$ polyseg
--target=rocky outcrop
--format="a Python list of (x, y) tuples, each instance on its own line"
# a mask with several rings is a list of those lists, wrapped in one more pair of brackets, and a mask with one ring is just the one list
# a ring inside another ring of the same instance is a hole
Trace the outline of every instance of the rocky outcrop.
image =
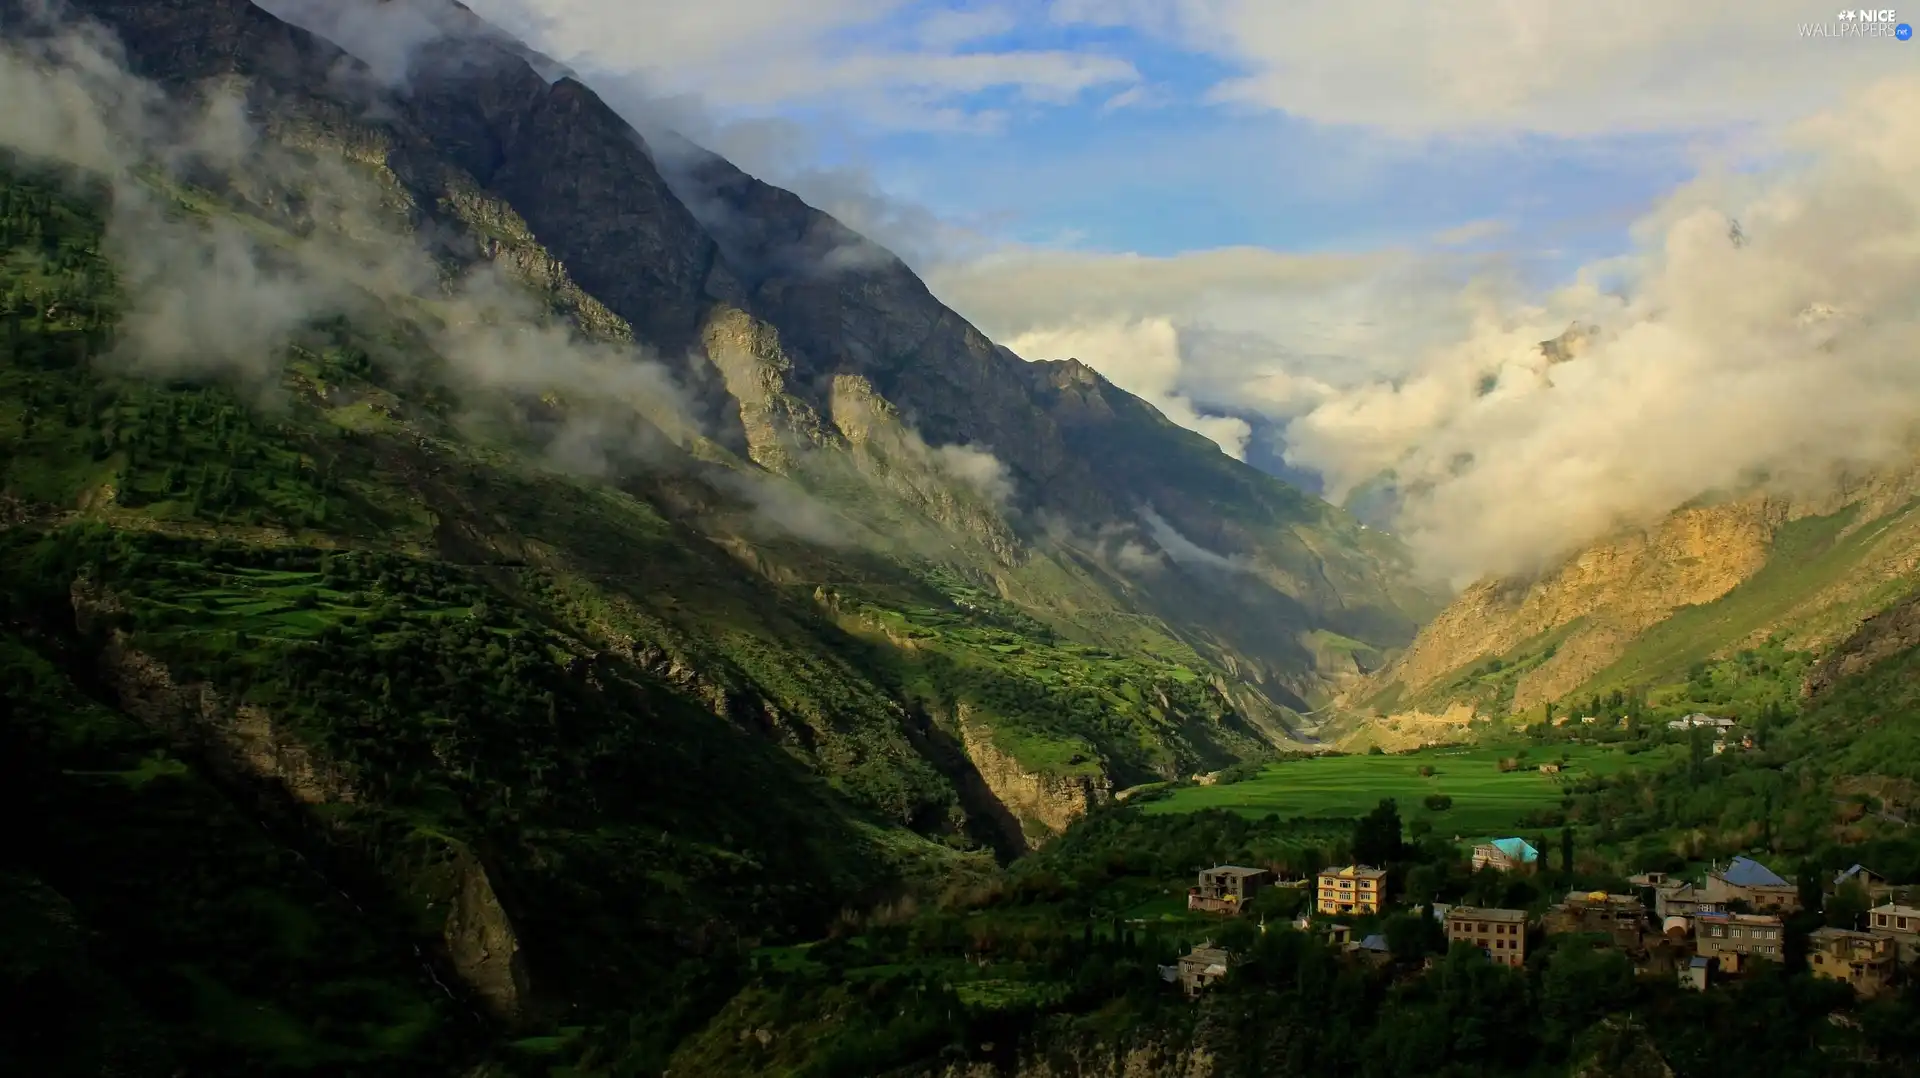
[[(1764, 566), (1773, 532), (1787, 519), (1787, 504), (1764, 497), (1743, 502), (1680, 511), (1649, 530), (1631, 533), (1591, 547), (1537, 580), (1488, 579), (1466, 590), (1422, 632), (1386, 676), (1415, 694), (1479, 658), (1506, 654), (1526, 642), (1585, 618), (1592, 622), (1587, 631), (1625, 639), (1662, 620), (1682, 606), (1709, 602), (1727, 593)], [(1578, 683), (1616, 657), (1613, 647), (1569, 648), (1566, 660), (1557, 654), (1533, 674), (1532, 683), (1516, 691), (1514, 706), (1520, 710), (1568, 682)]]
[[(205, 682), (179, 681), (164, 662), (132, 645), (128, 636), (112, 625), (123, 606), (110, 591), (81, 579), (69, 589), (77, 629), (103, 638), (99, 661), (100, 673), (122, 710), (182, 744), (228, 778), (272, 785), (301, 805), (353, 804), (365, 799), (344, 769), (333, 765), (266, 709), (229, 699)], [(446, 913), (442, 931), (448, 961), (474, 994), (502, 1018), (520, 1017), (530, 1000), (526, 965), (517, 933), (480, 858), (451, 843), (439, 865), (404, 883), (405, 889)]]
[(963, 748), (991, 794), (1021, 823), (1025, 843), (1033, 849), (1050, 836), (1064, 831), (1072, 822), (1112, 797), (1112, 780), (1095, 765), (1088, 764), (1082, 773), (1070, 775), (1050, 775), (1029, 770), (995, 743), (991, 732), (984, 724), (969, 717), (963, 707), (959, 716)]
[(467, 851), (460, 851), (454, 860), (453, 887), (443, 928), (444, 943), (462, 979), (495, 1014), (510, 1018), (520, 1015), (531, 995), (525, 957), (516, 930), (502, 904), (483, 863)]
[(1845, 569), (1787, 568), (1778, 594), (1740, 614), (1750, 620), (1734, 628), (1728, 647), (1754, 646), (1776, 632), (1787, 632), (1791, 646), (1816, 650), (1848, 636), (1865, 616), (1905, 589), (1898, 583), (1920, 568), (1920, 515), (1909, 506), (1920, 481), (1911, 463), (1862, 477), (1838, 479), (1820, 493), (1790, 497), (1766, 494), (1679, 509), (1654, 525), (1602, 540), (1536, 578), (1489, 578), (1467, 589), (1419, 633), (1404, 655), (1348, 693), (1346, 699), (1359, 704), (1397, 684), (1403, 689), (1392, 708), (1442, 708), (1453, 698), (1446, 684), (1464, 670), (1497, 657), (1531, 663), (1514, 681), (1510, 712), (1518, 715), (1577, 692), (1621, 658), (1640, 636), (1686, 607), (1713, 603), (1753, 578), (1776, 557), (1799, 557), (1809, 567), (1817, 560), (1804, 552), (1780, 551), (1782, 529), (1798, 521), (1845, 513), (1825, 540), (1847, 550)]
[(1915, 595), (1866, 620), (1855, 633), (1823, 657), (1805, 676), (1800, 695), (1809, 699), (1821, 696), (1843, 679), (1863, 672), (1883, 661), (1893, 658), (1920, 645), (1920, 595)]

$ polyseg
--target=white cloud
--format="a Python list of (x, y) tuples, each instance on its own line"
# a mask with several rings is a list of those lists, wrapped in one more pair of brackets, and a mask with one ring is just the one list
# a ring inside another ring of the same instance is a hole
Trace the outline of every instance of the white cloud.
[(642, 78), (658, 93), (694, 93), (717, 109), (760, 110), (799, 104), (835, 107), (871, 125), (904, 129), (994, 130), (1002, 116), (973, 106), (965, 99), (986, 90), (1006, 90), (1025, 102), (1059, 105), (1096, 90), (1113, 94), (1140, 80), (1130, 61), (1101, 53), (1019, 48), (975, 48), (1017, 27), (1016, 13), (1005, 7), (923, 10), (906, 0), (709, 0), (694, 5), (668, 0), (469, 0), (474, 11), (590, 77), (596, 73)]
[(1051, 10), (1058, 21), (1129, 26), (1235, 63), (1242, 73), (1216, 88), (1217, 101), (1275, 109), (1324, 123), (1360, 125), (1405, 135), (1529, 132), (1568, 136), (1770, 123), (1819, 108), (1870, 79), (1911, 69), (1913, 46), (1888, 39), (1820, 40), (1801, 37), (1800, 24), (1833, 19), (1834, 8), (1799, 0), (1576, 0), (1552, 5), (1504, 0), (1381, 0), (1360, 6), (1338, 0), (1060, 0)]
[(1007, 247), (988, 257), (935, 266), (927, 276), (936, 295), (1027, 359), (1079, 359), (1162, 410), (1170, 419), (1210, 437), (1232, 456), (1245, 458), (1252, 430), (1241, 416), (1293, 417), (1384, 372), (1411, 369), (1425, 347), (1463, 332), (1469, 323), (1458, 265), (1409, 251), (1298, 255), (1252, 248), (1230, 248), (1164, 258)]
[[(1794, 127), (1788, 143), (1805, 155), (1763, 176), (1705, 176), (1681, 188), (1637, 228), (1635, 252), (1591, 267), (1570, 285), (1535, 305), (1485, 309), (1471, 334), (1428, 353), (1411, 376), (1378, 380), (1335, 396), (1287, 428), (1293, 461), (1325, 472), (1336, 491), (1392, 466), (1408, 496), (1400, 528), (1435, 567), (1460, 578), (1538, 568), (1613, 527), (1646, 521), (1708, 491), (1760, 482), (1798, 491), (1830, 482), (1838, 470), (1886, 464), (1911, 452), (1920, 424), (1920, 369), (1913, 298), (1920, 285), (1920, 77), (1875, 84), (1843, 107)], [(1551, 365), (1537, 346), (1577, 320), (1601, 326), (1602, 338), (1571, 361)], [(1729, 214), (1742, 223), (1744, 245), (1730, 241)], [(1599, 287), (1615, 275), (1626, 281), (1622, 295)]]

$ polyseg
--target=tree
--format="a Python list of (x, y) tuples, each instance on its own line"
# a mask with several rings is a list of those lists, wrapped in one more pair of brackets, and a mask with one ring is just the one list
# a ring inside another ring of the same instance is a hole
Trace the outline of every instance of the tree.
[(1808, 911), (1819, 911), (1824, 904), (1824, 894), (1819, 866), (1812, 858), (1802, 860), (1798, 868), (1796, 879), (1799, 898), (1802, 909)]
[(1355, 824), (1353, 839), (1353, 856), (1358, 863), (1372, 865), (1385, 865), (1400, 859), (1403, 841), (1402, 825), (1396, 802), (1390, 798), (1380, 801), (1375, 808)]
[(1560, 836), (1560, 853), (1561, 869), (1563, 873), (1571, 874), (1573, 870), (1574, 850), (1574, 836), (1573, 829), (1569, 826), (1562, 828)]

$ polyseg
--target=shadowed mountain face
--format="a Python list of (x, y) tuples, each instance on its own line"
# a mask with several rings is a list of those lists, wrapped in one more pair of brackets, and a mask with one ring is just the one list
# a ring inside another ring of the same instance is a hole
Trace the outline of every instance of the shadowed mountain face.
[[(90, 1018), (137, 1041), (159, 1027), (229, 1032), (173, 1041), (191, 1073), (428, 1073), (476, 1040), (440, 1018), (558, 1027), (645, 1012), (666, 1045), (757, 943), (818, 935), (836, 910), (1032, 848), (1123, 787), (1218, 769), (1311, 730), (1304, 713), (1384, 662), (1430, 608), (1393, 539), (1221, 452), (1080, 363), (1029, 363), (979, 334), (892, 256), (791, 195), (673, 138), (646, 141), (587, 88), (451, 4), (411, 49), (404, 81), (242, 0), (71, 0), (53, 26), (23, 0), (0, 0), (10, 86), (66, 62), (27, 49), (89, 20), (118, 43), (81, 83), (119, 62), (187, 113), (244, 123), (241, 150), (175, 153), (166, 135), (129, 136), (123, 165), (62, 165), (9, 143), (0, 158), (0, 652), (10, 751), (33, 775), (16, 816), (43, 821), (8, 897), (140, 947), (85, 977), (127, 983), (129, 998)], [(117, 894), (164, 890), (169, 862), (192, 853), (203, 887), (175, 903), (127, 905)], [(213, 341), (269, 298), (297, 314), (282, 331)], [(270, 1032), (214, 1020), (240, 1012), (327, 1018)], [(299, 989), (358, 977), (376, 986), (345, 1002)], [(297, 910), (338, 946), (314, 948)], [(197, 834), (254, 836), (202, 849)], [(152, 317), (187, 312), (156, 337)]]
[[(395, 136), (387, 159), (428, 216), (444, 210), (448, 170), (456, 170), (521, 217), (529, 235), (579, 289), (631, 327), (633, 337), (684, 368), (715, 439), (767, 466), (773, 442), (819, 440), (820, 430), (795, 430), (788, 417), (810, 415), (833, 434), (836, 388), (858, 384), (932, 446), (962, 445), (994, 455), (1011, 480), (1010, 525), (1030, 543), (1090, 547), (1121, 531), (1150, 550), (1187, 540), (1195, 555), (1119, 585), (1150, 604), (1178, 637), (1242, 666), (1284, 704), (1319, 691), (1306, 635), (1325, 627), (1376, 649), (1404, 644), (1431, 601), (1403, 583), (1406, 563), (1390, 539), (1362, 532), (1341, 512), (1230, 458), (1084, 368), (1066, 377), (1000, 348), (939, 302), (902, 262), (786, 192), (756, 180), (716, 156), (680, 143), (658, 153), (586, 87), (566, 76), (551, 83), (529, 64), (525, 50), (461, 10), (442, 21), (448, 32), (416, 50), (405, 88), (370, 111), (351, 61), (329, 45), (237, 0), (201, 4), (83, 1), (73, 6), (125, 31), (133, 70), (176, 86), (233, 72), (251, 76), (271, 94), (256, 104), (269, 117), (338, 110)], [(738, 362), (716, 361), (715, 329), (737, 313), (766, 331)], [(770, 390), (781, 401), (770, 418), (740, 411)]]

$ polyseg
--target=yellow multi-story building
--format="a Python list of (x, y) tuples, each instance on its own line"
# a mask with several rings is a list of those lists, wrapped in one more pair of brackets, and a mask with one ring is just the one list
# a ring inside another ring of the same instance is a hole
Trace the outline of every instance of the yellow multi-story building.
[(1385, 870), (1363, 865), (1351, 865), (1325, 869), (1319, 873), (1316, 908), (1321, 914), (1336, 915), (1377, 914), (1385, 901)]

